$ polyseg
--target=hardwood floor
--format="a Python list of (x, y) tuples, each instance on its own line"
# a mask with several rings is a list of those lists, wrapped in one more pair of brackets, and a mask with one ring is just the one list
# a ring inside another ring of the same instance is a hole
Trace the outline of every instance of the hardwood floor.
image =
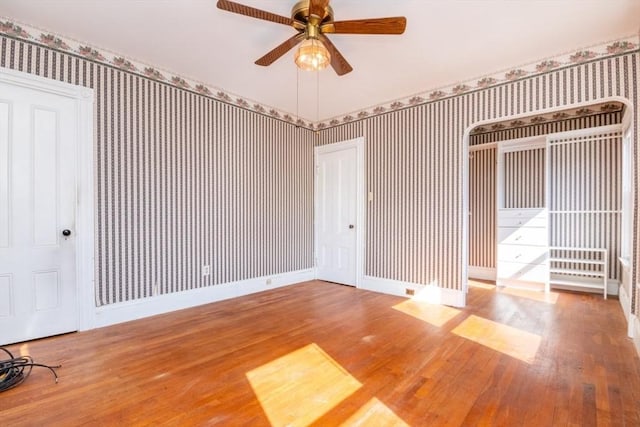
[(316, 281), (91, 331), (50, 338), (8, 347), (15, 354), (30, 354), (37, 362), (62, 365), (58, 385), (48, 371), (37, 368), (21, 386), (0, 394), (0, 426), (35, 425), (217, 425), (232, 426), (307, 425), (514, 426), (589, 425), (640, 426), (640, 359), (625, 333), (626, 327), (618, 301), (594, 295), (559, 293), (546, 300), (536, 293), (499, 291), (481, 283), (471, 288), (466, 309), (425, 305), (397, 297)]

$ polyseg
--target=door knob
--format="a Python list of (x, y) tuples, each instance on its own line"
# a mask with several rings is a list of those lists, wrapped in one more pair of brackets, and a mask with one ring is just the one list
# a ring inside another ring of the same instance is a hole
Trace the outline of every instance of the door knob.
[(71, 231), (69, 229), (65, 229), (62, 231), (62, 235), (66, 237), (67, 237), (71, 235)]
[(349, 229), (353, 229), (355, 226), (352, 224), (350, 224), (349, 227)]

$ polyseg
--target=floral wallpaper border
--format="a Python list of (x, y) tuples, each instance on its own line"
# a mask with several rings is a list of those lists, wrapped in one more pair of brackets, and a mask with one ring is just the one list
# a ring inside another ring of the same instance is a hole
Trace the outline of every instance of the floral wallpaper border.
[(552, 122), (596, 115), (606, 113), (622, 112), (626, 105), (620, 102), (615, 101), (613, 102), (598, 103), (586, 108), (585, 107), (568, 109), (559, 112), (539, 114), (522, 119), (502, 121), (493, 123), (489, 126), (478, 126), (471, 130), (470, 134), (475, 135), (519, 128), (536, 125), (547, 122)]
[(161, 69), (100, 49), (54, 34), (30, 27), (24, 24), (14, 22), (8, 18), (0, 17), (0, 33), (10, 37), (36, 43), (60, 51), (78, 55), (92, 61), (113, 66), (129, 72), (162, 82), (234, 105), (304, 127), (314, 130), (314, 123), (295, 118), (292, 114), (285, 111), (263, 105), (249, 99), (205, 83), (183, 77), (169, 71)]
[(324, 122), (315, 123), (316, 129), (322, 129), (336, 126), (356, 120), (381, 114), (391, 111), (436, 101), (441, 99), (466, 93), (529, 77), (565, 67), (593, 60), (617, 55), (633, 51), (638, 49), (638, 36), (630, 36), (623, 39), (576, 51), (572, 53), (511, 69), (477, 79), (429, 90), (404, 98), (345, 115), (341, 117), (336, 117)]
[(316, 123), (297, 118), (293, 114), (255, 102), (245, 97), (233, 94), (211, 85), (178, 76), (168, 71), (159, 69), (91, 46), (14, 22), (10, 19), (0, 17), (0, 34), (37, 43), (53, 49), (78, 55), (93, 61), (109, 65), (184, 89), (193, 91), (212, 98), (313, 130), (321, 130), (392, 111), (436, 101), (442, 99), (551, 71), (560, 68), (600, 58), (617, 55), (638, 49), (638, 36), (632, 36), (619, 40), (583, 49), (567, 54), (518, 67), (477, 79), (429, 90), (410, 96)]

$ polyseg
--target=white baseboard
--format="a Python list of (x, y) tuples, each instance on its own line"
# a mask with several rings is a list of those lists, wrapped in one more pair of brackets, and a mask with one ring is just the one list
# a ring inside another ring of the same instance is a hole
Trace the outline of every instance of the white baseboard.
[[(560, 289), (579, 292), (584, 292), (598, 294), (602, 295), (603, 291), (600, 289), (596, 289), (584, 287), (567, 285), (563, 285), (555, 284), (552, 281), (551, 285), (551, 289)], [(614, 296), (618, 296), (619, 292), (622, 288), (619, 281), (609, 279), (607, 283), (607, 295)]]
[[(95, 312), (93, 327), (97, 328), (192, 307), (269, 290), (314, 279), (316, 275), (316, 269), (303, 270), (245, 280), (168, 294), (98, 307)], [(271, 283), (267, 284), (269, 278)]]
[(485, 267), (472, 266), (468, 266), (468, 278), (478, 279), (483, 280), (489, 280), (496, 281), (496, 272), (495, 268)]
[(360, 289), (400, 296), (408, 297), (406, 290), (409, 289), (414, 291), (414, 295), (410, 298), (435, 304), (447, 305), (457, 307), (465, 307), (465, 295), (463, 291), (450, 289), (441, 288), (434, 285), (426, 285), (408, 282), (385, 279), (368, 276), (364, 276), (359, 286)]
[(634, 344), (638, 353), (639, 356), (640, 354), (640, 319), (636, 316), (632, 314), (630, 324), (632, 325), (631, 329), (632, 337)]
[(631, 316), (632, 316), (631, 309), (631, 300), (629, 296), (625, 287), (620, 285), (619, 290), (619, 302), (621, 306), (623, 312), (628, 326), (628, 336), (631, 337), (633, 336), (632, 330), (633, 326)]

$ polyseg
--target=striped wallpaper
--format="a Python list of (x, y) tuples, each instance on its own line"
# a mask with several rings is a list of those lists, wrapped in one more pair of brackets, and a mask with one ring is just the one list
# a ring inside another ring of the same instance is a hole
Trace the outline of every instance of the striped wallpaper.
[(504, 199), (504, 208), (539, 208), (545, 206), (545, 149), (541, 148), (539, 149), (523, 150), (504, 153), (504, 187), (503, 191)]
[[(313, 214), (313, 132), (185, 90), (107, 66), (24, 42), (2, 37), (0, 41), (0, 66), (7, 67), (95, 89), (96, 223), (96, 302), (98, 306), (145, 297), (309, 268), (313, 266), (312, 222)], [(203, 276), (201, 268), (207, 264), (211, 269), (211, 276)]]
[(441, 102), (404, 110), (391, 115), (374, 117), (365, 121), (367, 178), (367, 190), (373, 193), (373, 201), (367, 204), (367, 251), (365, 255), (365, 275), (424, 284), (431, 284), (452, 289), (460, 286), (460, 265), (454, 261), (460, 259), (462, 244), (459, 234), (461, 219), (459, 209), (462, 197), (460, 175), (451, 170), (458, 162), (462, 147), (455, 143), (447, 144), (442, 141), (461, 141), (463, 129), (455, 129), (450, 133), (432, 125), (449, 119), (455, 121), (460, 119), (461, 112), (451, 99), (451, 103)]
[[(621, 244), (622, 162), (622, 132), (606, 132), (592, 136), (576, 137), (559, 137), (550, 139), (550, 204), (549, 208), (550, 238), (550, 246), (565, 247), (608, 248), (609, 268), (609, 278), (621, 280), (622, 275), (619, 260)], [(568, 264), (564, 268), (577, 268), (578, 266)]]
[(316, 141), (316, 145), (323, 145), (343, 141), (354, 139), (364, 135), (364, 122), (362, 121), (355, 122), (333, 127), (320, 131), (318, 138)]
[[(318, 144), (326, 144), (365, 135), (366, 147), (367, 191), (374, 192), (374, 201), (368, 204), (365, 264), (365, 275), (439, 286), (451, 289), (462, 289), (462, 219), (460, 215), (462, 200), (461, 161), (463, 132), (474, 123), (501, 119), (511, 116), (619, 96), (629, 99), (634, 106), (638, 106), (638, 51), (580, 64), (512, 82), (353, 122), (322, 132)], [(634, 241), (638, 246), (638, 220), (637, 209), (634, 213)], [(488, 264), (491, 257), (473, 254), (469, 259)], [(638, 128), (636, 115), (633, 125), (637, 140)], [(638, 164), (638, 150), (635, 150), (635, 163)], [(637, 279), (633, 271), (633, 283)]]
[(496, 268), (496, 252), (495, 248), (496, 238), (496, 215), (497, 211), (496, 188), (496, 179), (497, 175), (496, 166), (496, 148), (479, 150), (471, 152), (469, 156), (469, 247), (468, 262), (470, 266), (489, 268)]
[[(638, 106), (638, 50), (577, 65), (360, 120), (314, 133), (186, 91), (52, 50), (3, 37), (0, 44), (0, 65), (95, 88), (98, 101), (96, 116), (98, 179), (98, 305), (108, 304), (151, 294), (226, 282), (312, 266), (312, 140), (323, 145), (365, 135), (366, 145), (366, 186), (375, 196), (367, 208), (365, 275), (414, 282), (462, 290), (462, 161), (463, 132), (474, 123), (620, 95)], [(192, 268), (210, 259), (214, 273), (207, 281), (194, 274)], [(635, 211), (633, 240), (638, 244), (638, 217)], [(638, 135), (636, 115), (633, 130)], [(633, 153), (638, 164), (638, 149)]]

